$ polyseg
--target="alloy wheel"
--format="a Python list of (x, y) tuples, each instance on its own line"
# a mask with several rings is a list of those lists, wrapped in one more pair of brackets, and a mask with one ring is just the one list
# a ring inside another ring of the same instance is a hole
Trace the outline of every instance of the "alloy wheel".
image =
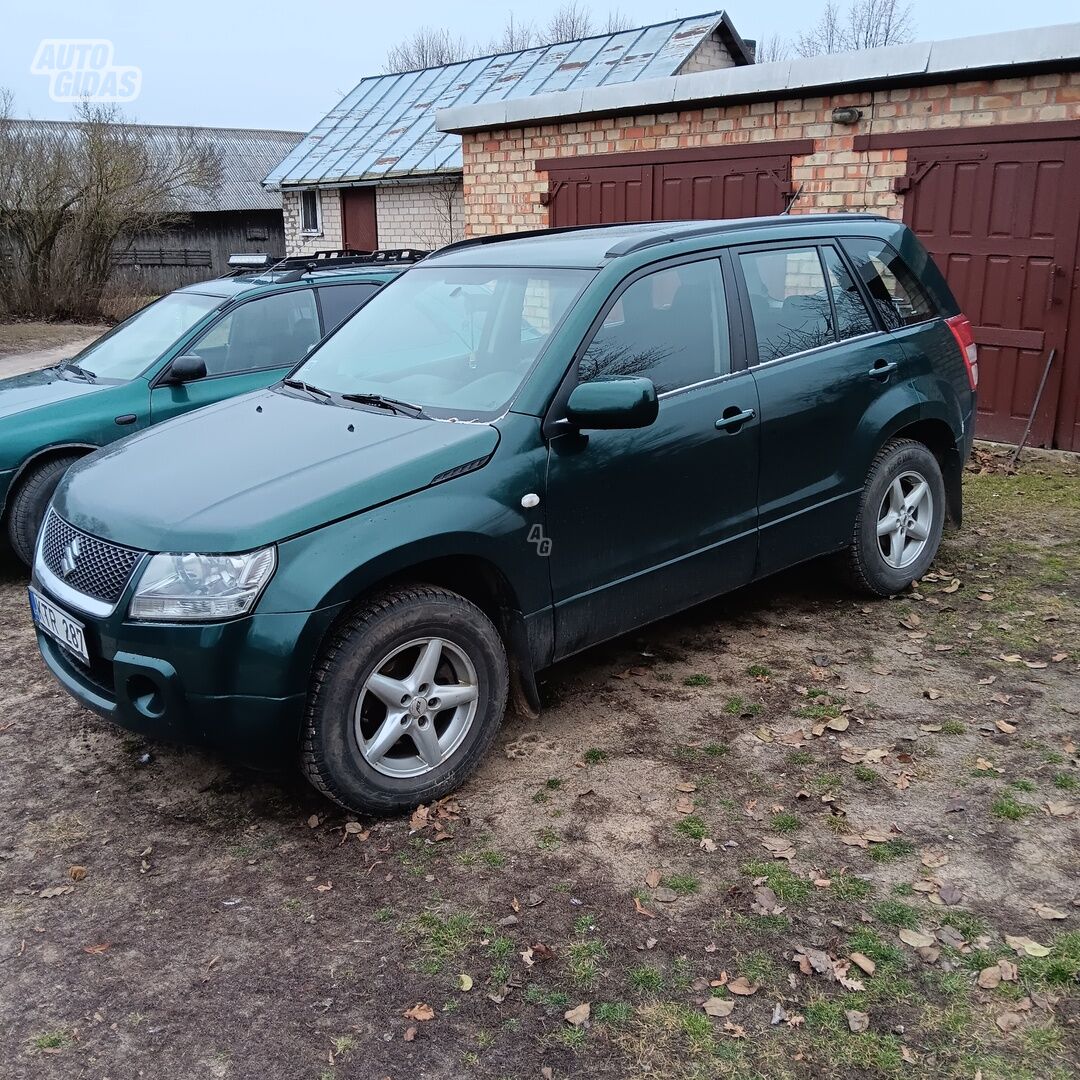
[(898, 475), (888, 487), (880, 505), (877, 520), (877, 534), (879, 551), (886, 564), (895, 569), (905, 569), (917, 560), (925, 548), (932, 531), (935, 508), (930, 486), (926, 478), (916, 471), (908, 470)]

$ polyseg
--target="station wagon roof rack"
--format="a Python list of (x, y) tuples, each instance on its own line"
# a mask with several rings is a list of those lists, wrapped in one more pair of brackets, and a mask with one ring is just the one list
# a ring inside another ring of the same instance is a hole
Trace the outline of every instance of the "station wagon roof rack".
[(431, 253), (427, 250), (414, 248), (389, 248), (373, 250), (343, 249), (323, 249), (310, 254), (275, 259), (269, 255), (239, 254), (230, 256), (229, 265), (233, 268), (228, 276), (254, 273), (275, 275), (275, 281), (282, 283), (298, 280), (306, 274), (318, 270), (333, 270), (393, 263), (417, 262)]

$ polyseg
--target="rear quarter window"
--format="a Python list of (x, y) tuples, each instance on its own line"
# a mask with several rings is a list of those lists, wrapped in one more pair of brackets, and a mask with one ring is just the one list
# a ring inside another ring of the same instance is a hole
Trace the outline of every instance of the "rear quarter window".
[(896, 250), (884, 241), (870, 238), (844, 238), (842, 243), (869, 295), (873, 306), (888, 329), (925, 321), (940, 314), (930, 295)]

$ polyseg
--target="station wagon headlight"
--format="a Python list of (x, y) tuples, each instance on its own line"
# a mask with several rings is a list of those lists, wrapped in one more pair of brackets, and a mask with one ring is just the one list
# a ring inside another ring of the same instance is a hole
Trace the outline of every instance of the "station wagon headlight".
[(164, 553), (154, 555), (147, 564), (130, 605), (130, 617), (134, 619), (162, 621), (205, 621), (227, 619), (245, 614), (251, 610), (276, 568), (276, 548), (270, 547), (247, 553), (235, 555), (208, 555), (192, 553)]

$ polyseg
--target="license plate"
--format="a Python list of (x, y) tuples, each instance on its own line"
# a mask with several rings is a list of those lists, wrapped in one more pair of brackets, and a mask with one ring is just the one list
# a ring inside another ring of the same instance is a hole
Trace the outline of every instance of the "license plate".
[(90, 663), (86, 642), (84, 625), (71, 617), (32, 588), (29, 591), (31, 612), (35, 624), (85, 663)]

